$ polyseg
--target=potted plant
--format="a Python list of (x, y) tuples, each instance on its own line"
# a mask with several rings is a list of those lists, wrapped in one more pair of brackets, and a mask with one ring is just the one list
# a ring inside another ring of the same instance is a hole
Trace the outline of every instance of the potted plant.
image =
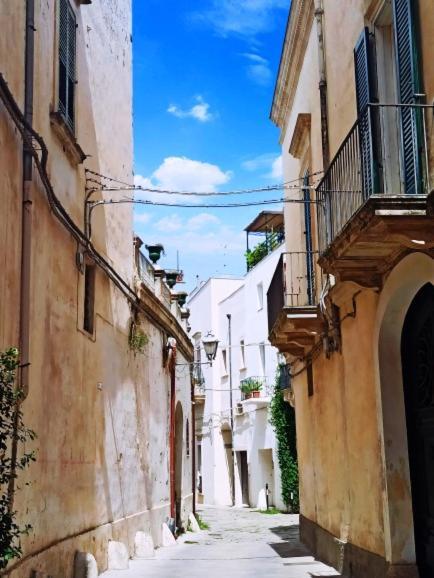
[(166, 282), (169, 288), (172, 289), (179, 280), (179, 276), (180, 272), (177, 270), (167, 269), (165, 273), (166, 273), (165, 278), (166, 276)]
[(148, 250), (149, 257), (151, 261), (155, 264), (157, 263), (161, 256), (161, 254), (164, 254), (164, 246), (161, 244), (156, 244), (154, 245), (146, 245), (146, 249)]
[(178, 292), (176, 295), (176, 300), (177, 300), (180, 307), (182, 307), (185, 305), (188, 295), (188, 293), (186, 292)]
[(256, 398), (260, 398), (260, 393), (262, 389), (262, 383), (258, 379), (252, 378), (248, 378), (243, 380), (240, 385), (240, 389), (243, 394), (245, 399)]

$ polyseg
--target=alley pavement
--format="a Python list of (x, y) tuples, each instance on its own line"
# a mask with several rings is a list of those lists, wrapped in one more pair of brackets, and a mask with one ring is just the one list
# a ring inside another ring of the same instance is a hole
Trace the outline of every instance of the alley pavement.
[(191, 578), (252, 578), (259, 577), (292, 578), (335, 577), (340, 576), (334, 569), (315, 560), (299, 541), (298, 516), (286, 514), (264, 514), (250, 509), (199, 507), (199, 515), (209, 525), (209, 529), (196, 533), (188, 532), (179, 539), (176, 546), (157, 549), (155, 558), (146, 560), (131, 560), (129, 570), (105, 572), (104, 578), (167, 578), (181, 575)]

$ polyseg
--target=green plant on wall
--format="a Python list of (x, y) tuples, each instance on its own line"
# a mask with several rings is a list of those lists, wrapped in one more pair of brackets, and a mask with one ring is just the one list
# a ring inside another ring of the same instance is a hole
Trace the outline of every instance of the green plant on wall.
[(280, 368), (278, 368), (273, 396), (270, 405), (270, 411), (271, 415), (270, 422), (274, 429), (276, 435), (278, 460), (281, 474), (282, 498), (284, 502), (291, 511), (295, 513), (299, 511), (299, 481), (296, 442), (295, 413), (294, 409), (284, 399), (284, 393), (280, 383)]
[(18, 447), (37, 438), (33, 431), (25, 427), (20, 406), (23, 399), (23, 392), (15, 387), (17, 369), (19, 365), (19, 351), (15, 348), (11, 348), (4, 352), (0, 353), (0, 569), (4, 569), (12, 559), (20, 558), (22, 554), (20, 539), (22, 535), (28, 534), (31, 529), (31, 525), (20, 526), (17, 522), (17, 514), (13, 506), (15, 493), (18, 488), (16, 484), (18, 473), (28, 467), (31, 461), (35, 461), (35, 452), (20, 452)]
[(239, 388), (243, 394), (247, 395), (255, 391), (261, 391), (262, 389), (262, 382), (256, 379), (252, 378), (245, 378), (240, 384)]
[(266, 243), (262, 242), (257, 245), (251, 250), (247, 250), (245, 254), (247, 266), (248, 270), (252, 269), (256, 264), (260, 262), (263, 258), (267, 256), (268, 252), (268, 248)]
[(136, 353), (144, 353), (145, 348), (149, 341), (148, 336), (139, 328), (135, 322), (131, 323), (129, 338), (129, 343), (130, 349)]

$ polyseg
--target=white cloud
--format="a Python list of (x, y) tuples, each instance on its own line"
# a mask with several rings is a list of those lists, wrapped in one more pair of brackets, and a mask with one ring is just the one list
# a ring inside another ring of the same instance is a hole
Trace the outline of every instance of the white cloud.
[(261, 86), (267, 86), (271, 83), (273, 76), (268, 60), (260, 55), (256, 53), (248, 52), (250, 53), (243, 53), (242, 56), (251, 63), (246, 66), (247, 75), (252, 81)]
[(187, 231), (171, 235), (166, 235), (164, 239), (164, 245), (167, 250), (179, 250), (182, 255), (192, 254), (197, 255), (206, 255), (212, 258), (212, 254), (219, 254), (224, 252), (230, 254), (241, 254), (245, 249), (245, 238), (244, 234), (226, 225), (223, 225), (212, 231)]
[(224, 37), (234, 34), (251, 38), (261, 33), (268, 32), (274, 28), (275, 22), (275, 11), (281, 9), (288, 10), (289, 4), (288, 0), (212, 0), (211, 7), (207, 10), (200, 12), (194, 14), (195, 19), (204, 22), (213, 27), (216, 33)]
[(208, 227), (220, 224), (221, 220), (214, 215), (210, 213), (200, 213), (190, 218), (187, 223), (186, 228), (189, 230), (200, 230), (204, 228), (204, 227)]
[(282, 155), (277, 156), (271, 153), (267, 153), (242, 162), (242, 168), (250, 172), (263, 171), (268, 171), (262, 175), (264, 178), (271, 179), (275, 181), (281, 181), (283, 177), (282, 160)]
[(268, 64), (268, 60), (256, 53), (243, 53), (242, 56), (243, 56), (247, 59), (253, 62), (261, 64)]
[(144, 189), (152, 189), (152, 191), (136, 191), (135, 196), (136, 200), (141, 200), (156, 203), (174, 203), (197, 204), (203, 202), (203, 198), (196, 196), (185, 196), (163, 193), (158, 190), (201, 192), (208, 193), (217, 191), (221, 185), (227, 184), (233, 174), (229, 171), (224, 172), (218, 165), (190, 159), (183, 157), (167, 157), (157, 169), (148, 178), (141, 175), (135, 175), (135, 185)]
[(145, 224), (149, 223), (149, 222), (151, 219), (151, 214), (149, 213), (144, 213), (136, 212), (134, 215), (134, 220), (136, 223)]
[(173, 214), (162, 218), (155, 224), (155, 228), (162, 232), (169, 233), (175, 232), (179, 230), (183, 227), (183, 223), (181, 217), (177, 214)]
[(197, 103), (187, 110), (183, 110), (176, 105), (172, 104), (168, 107), (167, 112), (179, 118), (193, 118), (203, 123), (209, 122), (213, 120), (214, 116), (210, 111), (210, 105), (206, 102), (203, 99), (199, 94), (195, 99)]
[(266, 153), (247, 160), (242, 163), (242, 168), (252, 172), (265, 169), (269, 169), (272, 165), (276, 158), (276, 155), (272, 153)]
[(274, 161), (272, 164), (271, 171), (269, 177), (277, 181), (281, 181), (283, 178), (283, 172), (282, 155), (279, 155)]
[(213, 192), (217, 190), (219, 186), (227, 183), (231, 177), (231, 173), (222, 171), (218, 166), (210, 163), (194, 160), (184, 157), (167, 157), (156, 171), (152, 174), (152, 180), (156, 182), (158, 187), (170, 190), (187, 191)]

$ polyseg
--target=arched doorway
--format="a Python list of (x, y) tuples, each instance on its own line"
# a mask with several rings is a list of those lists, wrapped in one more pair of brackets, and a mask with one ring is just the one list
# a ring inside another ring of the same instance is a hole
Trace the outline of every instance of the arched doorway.
[(175, 416), (175, 504), (176, 526), (180, 529), (182, 526), (182, 488), (183, 466), (183, 434), (184, 432), (182, 404), (178, 402), (176, 407)]
[(416, 553), (416, 558), (421, 578), (432, 578), (434, 574), (434, 286), (428, 282), (417, 293), (408, 310), (403, 327), (401, 349), (409, 459)]

